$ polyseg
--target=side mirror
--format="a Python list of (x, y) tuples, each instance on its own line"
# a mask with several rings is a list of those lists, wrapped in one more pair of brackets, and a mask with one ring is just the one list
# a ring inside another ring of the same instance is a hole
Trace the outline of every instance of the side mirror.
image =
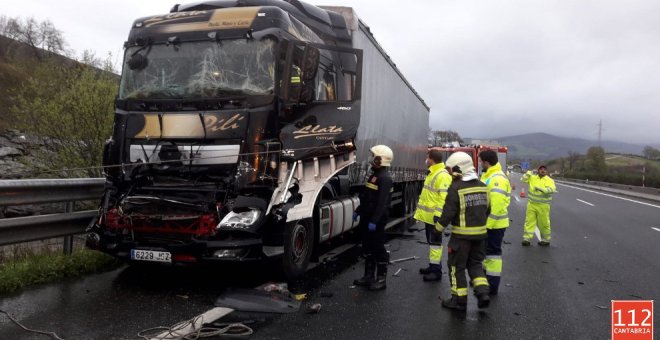
[(302, 81), (310, 81), (315, 79), (317, 72), (320, 60), (320, 53), (319, 49), (311, 46), (307, 46), (303, 57), (302, 74)]

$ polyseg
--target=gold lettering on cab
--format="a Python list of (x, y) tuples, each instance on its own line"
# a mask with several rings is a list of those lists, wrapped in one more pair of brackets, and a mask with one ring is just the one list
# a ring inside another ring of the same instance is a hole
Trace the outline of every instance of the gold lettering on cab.
[(210, 132), (224, 131), (228, 130), (237, 129), (241, 126), (237, 123), (246, 118), (238, 114), (226, 119), (220, 119), (216, 116), (209, 115), (205, 117), (205, 121), (206, 129)]
[[(297, 136), (293, 138), (296, 139), (315, 136), (319, 137), (323, 137), (323, 136), (327, 137), (334, 136), (339, 134), (344, 131), (341, 127), (335, 126), (322, 127), (319, 125), (307, 125), (292, 133)], [(324, 139), (329, 139), (328, 137)]]

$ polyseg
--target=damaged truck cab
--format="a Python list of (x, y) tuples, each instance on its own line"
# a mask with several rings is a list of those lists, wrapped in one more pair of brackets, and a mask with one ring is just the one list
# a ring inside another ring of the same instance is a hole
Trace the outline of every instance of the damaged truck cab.
[[(358, 131), (361, 125), (362, 49), (354, 48), (354, 32), (349, 28), (344, 15), (297, 1), (259, 0), (236, 1), (222, 0), (175, 6), (169, 14), (142, 18), (135, 21), (125, 44), (124, 60), (112, 134), (104, 150), (107, 184), (98, 219), (88, 230), (88, 245), (118, 257), (137, 261), (182, 262), (259, 260), (280, 255), (285, 274), (294, 278), (305, 272), (315, 246), (356, 227), (351, 214), (360, 202), (354, 195), (359, 188), (367, 167), (359, 155)], [(408, 201), (401, 203), (410, 206), (423, 172), (414, 168), (403, 169), (400, 188), (408, 191)], [(426, 120), (420, 124), (428, 127), (428, 111), (426, 107)], [(376, 142), (373, 137), (363, 143)]]

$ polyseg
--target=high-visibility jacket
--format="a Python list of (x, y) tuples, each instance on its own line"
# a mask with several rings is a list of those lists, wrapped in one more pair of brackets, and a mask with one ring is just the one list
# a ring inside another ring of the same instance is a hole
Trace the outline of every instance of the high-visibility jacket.
[(444, 205), (447, 194), (447, 191), (452, 181), (452, 177), (445, 168), (445, 163), (439, 163), (431, 166), (429, 175), (425, 178), (424, 186), (420, 195), (417, 208), (414, 215), (415, 219), (428, 224), (434, 224), (434, 216), (440, 217), (442, 213), (442, 209)]
[(486, 225), (488, 216), (490, 212), (488, 189), (484, 183), (475, 178), (474, 180), (464, 181), (460, 179), (454, 179), (448, 191), (442, 215), (440, 218), (440, 224), (445, 227), (452, 223), (452, 238), (477, 240), (487, 238), (487, 230)]
[(496, 229), (505, 228), (509, 226), (508, 208), (510, 204), (511, 187), (509, 179), (502, 170), (499, 162), (496, 165), (490, 166), (486, 172), (482, 174), (481, 181), (487, 185), (489, 190), (489, 197), (491, 209), (487, 222), (487, 229)]
[(527, 193), (528, 202), (533, 203), (545, 204), (549, 204), (552, 200), (553, 195), (556, 191), (556, 187), (553, 179), (548, 176), (540, 177), (537, 173), (536, 175), (529, 171), (522, 176), (522, 181), (529, 184), (528, 195)]

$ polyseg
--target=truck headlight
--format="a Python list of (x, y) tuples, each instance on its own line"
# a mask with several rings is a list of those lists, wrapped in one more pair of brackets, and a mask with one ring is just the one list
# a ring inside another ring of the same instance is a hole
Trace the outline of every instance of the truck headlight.
[(257, 222), (261, 214), (260, 210), (252, 208), (249, 208), (249, 210), (240, 212), (230, 211), (222, 220), (219, 224), (217, 228), (231, 228), (244, 229), (248, 228)]

